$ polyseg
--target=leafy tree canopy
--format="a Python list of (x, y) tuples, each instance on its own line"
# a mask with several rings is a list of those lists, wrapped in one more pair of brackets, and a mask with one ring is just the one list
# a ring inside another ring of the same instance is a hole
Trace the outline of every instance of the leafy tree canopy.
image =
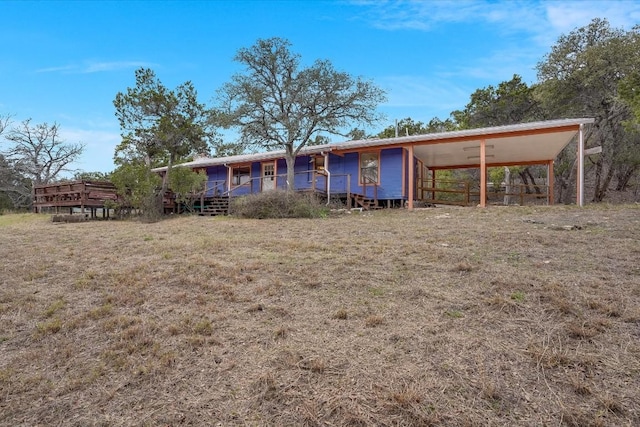
[[(122, 134), (122, 141), (115, 150), (115, 162), (121, 166), (114, 174), (115, 181), (125, 183), (124, 189), (134, 196), (135, 203), (140, 204), (138, 193), (146, 194), (147, 199), (155, 199), (155, 204), (150, 202), (146, 203), (146, 210), (155, 205), (157, 212), (162, 212), (162, 197), (171, 187), (172, 166), (178, 162), (189, 160), (190, 156), (209, 153), (211, 145), (217, 140), (217, 136), (211, 125), (211, 115), (197, 99), (197, 93), (192, 83), (187, 81), (173, 90), (166, 88), (151, 69), (140, 68), (135, 72), (136, 82), (135, 87), (127, 89), (126, 93), (117, 93), (114, 103)], [(156, 191), (153, 185), (155, 180), (149, 177), (150, 168), (166, 164), (167, 170), (163, 177), (160, 191)], [(140, 171), (143, 164), (147, 172)], [(139, 188), (133, 189), (136, 184)]]
[(79, 171), (74, 174), (73, 180), (80, 181), (109, 181), (111, 173), (105, 173), (98, 171)]
[(636, 97), (634, 86), (640, 64), (640, 26), (628, 31), (611, 28), (607, 20), (595, 19), (589, 24), (560, 37), (547, 56), (537, 66), (540, 87), (539, 95), (546, 111), (553, 117), (595, 117), (590, 139), (591, 144), (604, 147), (602, 153), (594, 160), (595, 172), (595, 184), (593, 201), (602, 201), (614, 176), (618, 178), (619, 188), (623, 188), (628, 180), (640, 167), (640, 143), (637, 132), (628, 130), (629, 122), (638, 122), (634, 114), (634, 105)]
[(378, 104), (386, 99), (384, 92), (372, 83), (359, 77), (355, 78), (345, 72), (337, 71), (329, 61), (319, 59), (309, 67), (301, 67), (299, 55), (291, 52), (289, 41), (279, 38), (259, 39), (253, 47), (240, 49), (234, 59), (245, 67), (244, 73), (236, 74), (219, 92), (221, 108), (217, 117), (219, 123), (226, 127), (235, 126), (239, 127), (242, 143), (268, 149), (285, 149), (286, 155), (289, 189), (293, 186), (294, 160), (300, 149), (311, 142), (318, 135), (329, 134), (346, 135), (345, 130), (352, 122), (368, 124), (376, 122), (379, 118), (375, 111)]
[(119, 121), (123, 139), (116, 149), (115, 160), (117, 164), (139, 159), (149, 166), (165, 163), (169, 165), (195, 154), (209, 154), (210, 144), (216, 137), (209, 124), (209, 113), (197, 99), (197, 93), (192, 83), (188, 81), (180, 85), (174, 90), (170, 90), (164, 86), (151, 69), (140, 68), (135, 72), (136, 82), (135, 87), (127, 89), (126, 93), (118, 93), (114, 101), (116, 116)]
[(482, 89), (478, 89), (471, 95), (470, 100), (464, 110), (451, 112), (458, 126), (463, 129), (507, 125), (544, 119), (543, 114), (535, 95), (535, 86), (528, 87), (519, 75), (514, 75), (511, 80), (502, 82), (496, 87), (490, 85)]

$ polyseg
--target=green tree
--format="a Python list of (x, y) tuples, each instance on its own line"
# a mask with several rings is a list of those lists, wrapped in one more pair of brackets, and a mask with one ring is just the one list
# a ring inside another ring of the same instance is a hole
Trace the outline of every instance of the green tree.
[(171, 174), (171, 190), (176, 194), (176, 202), (185, 205), (189, 210), (193, 210), (194, 201), (194, 197), (205, 190), (205, 184), (207, 181), (207, 175), (204, 171), (196, 172), (188, 168), (182, 167), (177, 167), (172, 169)]
[(110, 179), (116, 187), (118, 195), (123, 199), (123, 207), (138, 209), (142, 210), (148, 220), (158, 219), (161, 213), (157, 207), (157, 201), (155, 196), (157, 189), (161, 186), (162, 180), (158, 174), (152, 172), (148, 166), (142, 162), (131, 161), (120, 165), (112, 172)]
[(367, 134), (366, 134), (365, 130), (358, 128), (352, 128), (345, 136), (351, 140), (363, 140), (368, 138)]
[(213, 157), (225, 157), (244, 154), (245, 150), (244, 145), (240, 143), (225, 143), (221, 141), (214, 145), (213, 150)]
[[(130, 164), (135, 171), (141, 164), (150, 169), (155, 166), (166, 165), (167, 171), (163, 176), (159, 192), (151, 192), (148, 196), (156, 199), (155, 209), (162, 213), (162, 197), (171, 187), (170, 179), (173, 165), (182, 160), (187, 160), (189, 156), (209, 153), (211, 143), (216, 140), (216, 133), (212, 130), (209, 113), (197, 99), (197, 93), (191, 82), (185, 82), (173, 90), (166, 89), (151, 69), (140, 68), (135, 72), (136, 82), (135, 87), (127, 89), (126, 93), (117, 93), (114, 103), (122, 134), (122, 141), (115, 150), (115, 163), (122, 165)], [(148, 180), (142, 180), (141, 183), (147, 184)]]
[(310, 146), (325, 145), (330, 143), (330, 138), (324, 135), (315, 135), (315, 137), (314, 138), (309, 140), (307, 144), (308, 145)]
[[(628, 104), (633, 111), (636, 121), (640, 123), (640, 70), (631, 73), (620, 81), (619, 90), (619, 94), (622, 100)], [(635, 38), (635, 43), (639, 43), (637, 34), (634, 34)], [(637, 65), (640, 69), (640, 64)], [(639, 63), (640, 59), (638, 59)]]
[(389, 138), (406, 136), (453, 131), (458, 129), (457, 124), (451, 119), (442, 120), (436, 117), (431, 119), (426, 125), (420, 121), (416, 121), (409, 117), (399, 120), (395, 125), (388, 126), (376, 136), (379, 138)]
[(289, 41), (279, 38), (259, 39), (253, 47), (240, 49), (234, 59), (245, 67), (245, 71), (236, 75), (219, 91), (220, 111), (219, 117), (221, 125), (239, 127), (242, 142), (248, 145), (255, 145), (265, 149), (284, 149), (287, 166), (287, 182), (289, 190), (293, 190), (295, 158), (302, 147), (308, 144), (317, 134), (329, 134), (346, 135), (344, 129), (353, 122), (368, 124), (374, 123), (378, 118), (374, 108), (385, 99), (384, 92), (372, 83), (336, 70), (329, 61), (321, 60), (306, 68), (300, 67), (300, 56), (291, 52)]
[[(511, 80), (499, 83), (497, 87), (490, 85), (485, 88), (476, 90), (471, 96), (469, 101), (464, 110), (454, 111), (452, 114), (460, 128), (467, 129), (482, 127), (501, 126), (541, 120), (545, 119), (544, 111), (537, 97), (535, 85), (528, 86), (517, 73)], [(534, 191), (540, 194), (542, 189), (537, 185), (531, 165), (524, 167), (511, 168), (511, 172), (518, 173), (528, 193)], [(495, 173), (499, 175), (504, 173), (504, 169), (498, 168)], [(530, 182), (533, 189), (530, 188)]]
[(427, 133), (426, 127), (423, 123), (419, 121), (415, 121), (411, 118), (407, 117), (399, 121), (394, 125), (389, 126), (377, 135), (378, 138), (392, 138), (397, 136), (402, 137), (400, 136), (417, 135)]
[[(596, 118), (589, 139), (590, 144), (602, 146), (604, 151), (593, 160), (595, 179), (593, 201), (598, 202), (604, 200), (612, 178), (617, 174), (621, 179), (630, 172), (618, 173), (623, 169), (632, 166), (633, 171), (637, 170), (640, 160), (633, 165), (633, 158), (640, 156), (639, 140), (636, 133), (630, 133), (625, 125), (632, 120), (637, 121), (633, 114), (632, 104), (618, 90), (631, 82), (639, 67), (640, 47), (638, 40), (640, 26), (628, 31), (611, 28), (606, 20), (594, 19), (590, 24), (561, 36), (551, 50), (537, 66), (540, 87), (539, 93), (545, 108), (553, 117), (583, 116)], [(572, 188), (574, 182), (568, 182), (567, 187)]]
[(502, 82), (496, 87), (490, 85), (485, 88), (476, 90), (470, 97), (470, 101), (462, 111), (456, 111), (452, 113), (460, 127), (467, 129), (482, 127), (498, 126), (528, 122), (544, 119), (543, 111), (535, 95), (535, 85), (530, 87), (525, 83), (519, 75), (514, 75), (511, 80)]
[(459, 125), (454, 119), (450, 118), (442, 120), (437, 117), (432, 118), (426, 126), (425, 129), (427, 133), (439, 133), (455, 131), (460, 129)]
[(79, 171), (74, 174), (73, 180), (80, 181), (110, 181), (110, 173), (105, 173), (98, 171)]

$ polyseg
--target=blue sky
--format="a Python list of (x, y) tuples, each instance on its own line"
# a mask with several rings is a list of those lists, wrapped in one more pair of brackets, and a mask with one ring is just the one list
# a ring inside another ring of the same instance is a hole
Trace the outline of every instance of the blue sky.
[(536, 82), (535, 68), (560, 35), (590, 22), (594, 17), (607, 18), (613, 26), (628, 29), (640, 22), (640, 1), (385, 1), (381, 0), (327, 1), (51, 1), (0, 1), (0, 39), (4, 42), (0, 57), (0, 115), (12, 115), (15, 122), (30, 118), (35, 122), (60, 123), (64, 140), (86, 144), (84, 155), (73, 167), (87, 171), (111, 172), (114, 149), (121, 137), (112, 102), (116, 94), (134, 85), (134, 70), (140, 67), (152, 68), (165, 86), (172, 88), (188, 80), (194, 83), (201, 101), (211, 106), (216, 90), (241, 68), (231, 59), (239, 48), (252, 46), (258, 38), (281, 37), (289, 40), (306, 65), (317, 59), (329, 59), (337, 69), (370, 79), (387, 91), (388, 101), (378, 109), (388, 118), (375, 132), (406, 116), (425, 123), (435, 116), (446, 119), (452, 110), (464, 108), (472, 91), (507, 80), (519, 73), (528, 84)]

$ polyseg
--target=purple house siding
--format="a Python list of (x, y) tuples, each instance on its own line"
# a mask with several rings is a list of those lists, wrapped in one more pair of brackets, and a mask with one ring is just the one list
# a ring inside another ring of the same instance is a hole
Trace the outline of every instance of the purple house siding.
[[(347, 179), (344, 168), (344, 160), (347, 155), (343, 156), (339, 156), (334, 154), (329, 155), (328, 169), (331, 174), (331, 193), (336, 194), (342, 194), (347, 193)], [(355, 180), (352, 176), (352, 188), (355, 183), (356, 177)], [(324, 182), (321, 183), (324, 185)]]
[[(366, 195), (364, 187), (360, 182), (360, 154), (356, 152), (352, 153), (347, 153), (343, 156), (330, 155), (329, 164), (329, 170), (331, 173), (331, 185), (332, 193), (342, 193), (346, 192), (346, 175), (351, 175), (351, 193), (363, 194), (369, 197), (373, 197), (375, 192), (373, 185), (366, 185)], [(403, 199), (402, 178), (402, 154), (403, 148), (393, 148), (380, 150), (379, 163), (379, 184), (377, 188), (377, 199)]]
[(227, 167), (221, 165), (217, 166), (206, 167), (206, 172), (208, 177), (207, 184), (207, 190), (206, 197), (212, 197), (218, 193), (226, 191), (227, 171)]
[[(406, 174), (404, 181), (406, 187), (408, 165), (403, 165), (403, 152), (404, 148), (398, 147), (371, 152), (379, 152), (379, 183), (375, 192), (372, 185), (366, 185), (366, 192), (360, 181), (360, 152), (347, 153), (340, 155), (330, 153), (328, 157), (328, 169), (330, 178), (324, 174), (318, 173), (314, 174), (314, 156), (306, 155), (297, 157), (295, 163), (295, 190), (302, 190), (315, 188), (320, 191), (325, 191), (328, 177), (330, 181), (330, 194), (347, 194), (347, 186), (350, 182), (349, 193), (364, 194), (372, 199), (377, 193), (377, 198), (381, 200), (389, 199), (393, 200), (404, 199), (402, 173)], [(275, 181), (277, 188), (282, 189), (286, 188), (286, 160), (281, 158), (276, 160), (255, 161), (248, 164), (244, 162), (243, 167), (250, 166), (250, 176), (248, 182), (242, 185), (231, 183), (231, 196), (239, 196), (262, 191), (262, 165), (276, 163), (276, 176)], [(222, 165), (208, 166), (206, 170), (208, 176), (207, 197), (226, 192), (228, 188), (228, 168), (237, 169), (239, 164), (226, 166)]]
[[(380, 184), (378, 190), (378, 199), (403, 199), (402, 179), (403, 162), (403, 148), (394, 148), (392, 149), (381, 150), (380, 155), (380, 167), (379, 171), (380, 179)], [(371, 188), (371, 193), (374, 191)]]

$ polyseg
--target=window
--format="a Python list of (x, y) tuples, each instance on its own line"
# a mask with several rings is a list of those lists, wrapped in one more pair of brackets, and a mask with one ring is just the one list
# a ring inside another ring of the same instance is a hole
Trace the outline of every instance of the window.
[(239, 166), (233, 168), (233, 172), (232, 185), (241, 185), (246, 183), (250, 181), (251, 170), (250, 166)]
[(325, 169), (325, 157), (323, 156), (315, 156), (313, 159), (313, 169), (318, 172), (320, 173), (324, 173)]
[(369, 184), (377, 184), (379, 176), (379, 152), (375, 152), (371, 153), (360, 153), (360, 185)]

